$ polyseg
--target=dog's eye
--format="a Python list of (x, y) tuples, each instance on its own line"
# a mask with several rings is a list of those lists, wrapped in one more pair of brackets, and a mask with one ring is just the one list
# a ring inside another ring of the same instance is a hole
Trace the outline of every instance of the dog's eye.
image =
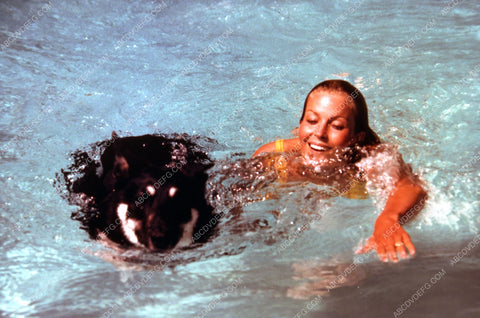
[(152, 196), (155, 195), (156, 191), (154, 187), (150, 185), (146, 187), (146, 192)]
[(168, 192), (170, 197), (173, 197), (176, 193), (178, 190), (179, 189), (175, 187), (171, 187), (169, 190), (169, 192)]

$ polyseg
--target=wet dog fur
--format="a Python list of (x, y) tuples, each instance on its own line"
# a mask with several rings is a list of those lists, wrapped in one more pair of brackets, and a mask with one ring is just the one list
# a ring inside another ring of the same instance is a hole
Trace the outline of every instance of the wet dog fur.
[[(207, 171), (213, 164), (206, 153), (192, 140), (185, 136), (148, 135), (128, 137), (120, 137), (114, 133), (111, 139), (96, 144), (97, 151), (101, 153), (100, 160), (94, 160), (90, 151), (79, 151), (74, 154), (74, 162), (70, 168), (62, 171), (69, 193), (69, 201), (80, 206), (81, 210), (73, 214), (73, 218), (81, 221), (83, 226), (93, 238), (103, 237), (125, 248), (138, 247), (154, 251), (164, 251), (206, 241), (214, 230), (211, 226), (204, 227), (213, 217), (213, 209), (205, 200), (205, 187), (208, 176)], [(200, 235), (193, 235), (203, 227), (210, 230)]]

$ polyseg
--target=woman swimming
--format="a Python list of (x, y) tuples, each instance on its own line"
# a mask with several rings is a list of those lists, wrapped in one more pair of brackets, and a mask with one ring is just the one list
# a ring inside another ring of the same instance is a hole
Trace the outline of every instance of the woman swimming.
[(363, 158), (382, 158), (382, 154), (387, 149), (373, 130), (369, 127), (367, 106), (363, 95), (351, 84), (342, 80), (327, 80), (316, 85), (309, 93), (306, 98), (298, 132), (298, 138), (279, 140), (261, 146), (252, 156), (268, 153), (279, 153), (284, 154), (274, 159), (272, 165), (278, 171), (278, 175), (287, 180), (295, 180), (309, 178), (318, 183), (318, 174), (308, 172), (305, 167), (311, 167), (313, 172), (329, 167), (338, 167), (339, 160), (358, 169), (355, 175), (343, 173), (346, 169), (339, 169), (342, 173), (338, 174), (347, 185), (340, 193), (345, 194), (364, 182), (368, 183), (374, 180), (379, 180), (379, 174), (383, 173), (390, 174), (383, 180), (390, 180), (392, 185), (388, 189), (388, 198), (382, 212), (376, 219), (373, 234), (357, 253), (365, 253), (375, 248), (380, 259), (385, 262), (398, 260), (415, 254), (415, 248), (408, 234), (401, 226), (420, 210), (426, 198), (426, 193), (417, 177), (411, 173), (411, 169), (404, 163), (399, 154), (393, 155), (395, 163), (384, 161), (368, 165), (361, 164)]

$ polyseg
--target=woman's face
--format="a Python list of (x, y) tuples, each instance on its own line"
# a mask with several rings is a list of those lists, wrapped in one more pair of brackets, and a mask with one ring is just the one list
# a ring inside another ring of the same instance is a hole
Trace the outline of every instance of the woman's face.
[(348, 94), (334, 91), (317, 90), (311, 93), (308, 98), (304, 117), (299, 126), (299, 136), (302, 148), (301, 151), (305, 158), (310, 160), (317, 161), (327, 158), (327, 154), (336, 147), (349, 145), (353, 142), (355, 118), (355, 107), (352, 100), (347, 101)]

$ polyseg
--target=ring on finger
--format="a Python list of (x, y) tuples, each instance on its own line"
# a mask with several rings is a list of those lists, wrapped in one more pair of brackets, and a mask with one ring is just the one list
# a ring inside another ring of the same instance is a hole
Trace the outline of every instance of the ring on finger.
[(394, 245), (397, 247), (399, 247), (405, 244), (401, 242), (396, 242)]

